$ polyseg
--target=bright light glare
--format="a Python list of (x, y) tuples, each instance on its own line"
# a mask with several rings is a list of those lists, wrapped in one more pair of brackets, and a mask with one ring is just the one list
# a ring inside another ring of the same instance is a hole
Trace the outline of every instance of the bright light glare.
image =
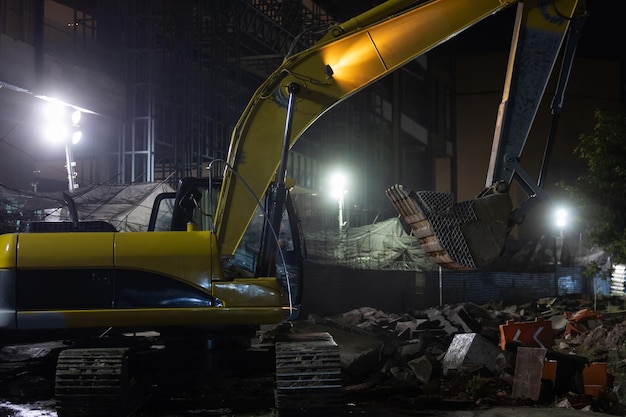
[(373, 49), (371, 39), (367, 36), (358, 36), (342, 41), (341, 46), (333, 44), (333, 47), (324, 47), (321, 51), (322, 65), (327, 65), (333, 70), (332, 78), (340, 84), (347, 83), (352, 86), (361, 85), (371, 80), (374, 75), (378, 75), (385, 71), (378, 54)]
[(67, 138), (68, 132), (68, 127), (62, 124), (58, 123), (52, 123), (44, 128), (44, 134), (45, 138), (53, 142), (63, 142)]
[(67, 117), (66, 108), (62, 105), (55, 102), (48, 102), (44, 108), (44, 114), (47, 119), (51, 121), (56, 121), (61, 120)]
[(346, 175), (340, 172), (335, 172), (337, 173), (332, 174), (330, 178), (330, 194), (332, 198), (336, 199), (340, 199), (344, 196), (347, 191), (346, 189), (347, 181)]
[(72, 135), (72, 143), (75, 144), (79, 143), (82, 137), (82, 132), (80, 131), (74, 131)]
[(78, 125), (78, 124), (80, 121), (81, 117), (81, 113), (79, 110), (75, 110), (72, 114), (71, 120), (72, 120), (73, 125)]
[(560, 208), (555, 211), (555, 223), (557, 227), (562, 228), (566, 226), (567, 225), (568, 217), (568, 213), (566, 209)]
[(70, 108), (62, 103), (54, 101), (48, 101), (44, 109), (44, 115), (48, 123), (43, 130), (43, 134), (46, 139), (52, 142), (64, 142), (70, 139), (73, 144), (77, 144), (82, 138), (82, 131), (72, 131), (77, 127), (82, 115), (81, 111), (75, 110), (70, 115)]

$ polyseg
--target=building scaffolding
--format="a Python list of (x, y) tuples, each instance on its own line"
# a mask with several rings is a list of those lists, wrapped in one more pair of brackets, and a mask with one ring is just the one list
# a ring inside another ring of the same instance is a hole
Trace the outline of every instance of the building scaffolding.
[[(125, 182), (161, 180), (174, 173), (177, 179), (187, 176), (202, 176), (207, 164), (213, 160), (225, 160), (231, 131), (247, 99), (259, 83), (275, 69), (289, 52), (306, 48), (315, 40), (311, 37), (299, 36), (302, 30), (321, 27), (328, 24), (320, 8), (308, 9), (299, 1), (254, 0), (250, 1), (172, 1), (133, 0), (128, 3), (126, 19), (129, 37), (124, 44), (128, 93), (128, 112), (130, 116), (120, 144), (120, 160), (121, 180)], [(219, 174), (224, 165), (218, 165)]]
[[(39, 90), (51, 87), (65, 92), (77, 103), (95, 112), (92, 140), (83, 141), (75, 153), (80, 187), (112, 180), (122, 183), (151, 182), (169, 179), (173, 183), (186, 176), (207, 177), (210, 164), (216, 177), (222, 175), (233, 128), (254, 91), (290, 55), (311, 47), (338, 20), (343, 21), (379, 2), (373, 0), (356, 3), (295, 0), (81, 0), (31, 0), (33, 7), (20, 8), (18, 21), (41, 21), (41, 37), (27, 36), (26, 25), (12, 35), (23, 37), (27, 50), (31, 42), (41, 61), (33, 72), (40, 77)], [(306, 216), (320, 216), (325, 208), (317, 196), (324, 193), (324, 172), (337, 162), (354, 165), (354, 178), (367, 179), (350, 190), (351, 226), (371, 223), (381, 211), (392, 209), (384, 193), (386, 187), (409, 178), (420, 178), (419, 188), (432, 189), (433, 176), (431, 166), (425, 162), (433, 153), (430, 141), (434, 139), (441, 143), (454, 141), (450, 134), (436, 138), (438, 129), (430, 129), (431, 119), (411, 120), (410, 108), (425, 101), (439, 103), (431, 96), (428, 84), (434, 79), (423, 77), (413, 84), (405, 82), (410, 65), (340, 103), (308, 129), (291, 151), (287, 174), (297, 179)], [(409, 120), (409, 126), (418, 125), (425, 137), (417, 138), (401, 124)], [(434, 107), (422, 103), (420, 115), (435, 112)], [(33, 183), (47, 178), (35, 175)], [(0, 29), (7, 25), (0, 17)], [(47, 166), (34, 157), (35, 164)], [(0, 0), (0, 9), (7, 0)]]

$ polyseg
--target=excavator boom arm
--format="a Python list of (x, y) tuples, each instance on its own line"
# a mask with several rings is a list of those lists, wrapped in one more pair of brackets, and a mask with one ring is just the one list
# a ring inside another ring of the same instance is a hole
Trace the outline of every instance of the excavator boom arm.
[(507, 167), (507, 159), (518, 160), (521, 156), (538, 108), (551, 76), (568, 29), (577, 7), (578, 1), (574, 0), (549, 1), (536, 0), (519, 3), (502, 100), (498, 112), (491, 156), (485, 187), (489, 187), (499, 181), (510, 185), (516, 172)]
[[(579, 0), (526, 0), (519, 3), (502, 101), (498, 113), (485, 189), (473, 200), (457, 203), (450, 193), (406, 191), (400, 184), (387, 190), (387, 194), (394, 205), (412, 229), (424, 249), (435, 263), (447, 269), (473, 269), (489, 266), (502, 254), (506, 239), (513, 225), (520, 222), (522, 215), (538, 202), (545, 198), (545, 193), (522, 167), (519, 161), (540, 103), (572, 21), (578, 13)], [(508, 192), (514, 179), (530, 197), (524, 206), (514, 209)], [(565, 59), (571, 59), (573, 54), (566, 54)], [(584, 12), (577, 17), (584, 18)]]
[[(297, 84), (299, 88), (290, 127), (289, 147), (293, 146), (311, 124), (332, 107), (410, 61), (484, 19), (516, 2), (500, 0), (435, 0), (421, 3), (407, 9), (412, 2), (395, 0), (379, 6), (374, 13), (366, 12), (362, 19), (355, 18), (335, 30), (340, 36), (334, 39), (331, 33), (312, 47), (288, 58), (257, 90), (242, 114), (233, 132), (224, 179), (215, 217), (217, 241), (222, 256), (232, 255), (253, 215), (259, 200), (275, 177), (280, 162), (290, 85)], [(361, 21), (373, 23), (365, 27), (359, 26)], [(398, 15), (391, 15), (404, 8)]]

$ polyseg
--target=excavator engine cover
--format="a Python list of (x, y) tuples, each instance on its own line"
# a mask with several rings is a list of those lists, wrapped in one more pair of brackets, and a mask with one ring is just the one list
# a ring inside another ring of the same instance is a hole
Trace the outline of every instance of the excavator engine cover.
[(504, 248), (504, 244), (509, 231), (509, 215), (512, 209), (512, 203), (508, 194), (489, 194), (473, 200), (455, 203), (452, 193), (425, 191), (416, 192), (405, 190), (402, 185), (395, 185), (386, 191), (387, 195), (404, 220), (411, 228), (413, 233), (419, 240), (422, 247), (435, 263), (447, 269), (468, 270), (486, 267), (501, 255)]

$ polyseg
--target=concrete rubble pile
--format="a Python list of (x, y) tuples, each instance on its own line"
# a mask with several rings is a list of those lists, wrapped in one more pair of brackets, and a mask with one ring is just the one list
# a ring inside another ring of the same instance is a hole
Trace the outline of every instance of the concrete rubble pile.
[(470, 303), (440, 306), (402, 314), (388, 313), (369, 307), (361, 307), (336, 316), (322, 317), (311, 314), (307, 319), (292, 323), (291, 332), (326, 331), (333, 335), (340, 348), (345, 393), (373, 398), (378, 394), (387, 399), (392, 395), (397, 396), (396, 400), (447, 406), (488, 404), (515, 405), (525, 404), (550, 405), (625, 415), (626, 407), (626, 316), (622, 298), (610, 297), (593, 302), (576, 299), (544, 299), (523, 305), (505, 306), (500, 303), (481, 305)]
[[(626, 298), (608, 297), (592, 301), (572, 297), (541, 299), (522, 305), (505, 305), (501, 302), (479, 305), (470, 302), (409, 311), (403, 314), (386, 312), (370, 307), (362, 307), (334, 316), (323, 317), (313, 314), (295, 321), (265, 328), (260, 333), (257, 347), (270, 346), (278, 332), (329, 332), (339, 347), (341, 364), (342, 391), (348, 401), (360, 402), (379, 401), (413, 409), (429, 407), (457, 408), (468, 409), (479, 406), (502, 405), (508, 406), (534, 405), (567, 407), (579, 410), (585, 409), (615, 415), (626, 415)], [(46, 398), (53, 391), (53, 379), (47, 377), (53, 373), (55, 353), (67, 346), (62, 340), (40, 344), (3, 346), (0, 350), (0, 392), (15, 398)]]

